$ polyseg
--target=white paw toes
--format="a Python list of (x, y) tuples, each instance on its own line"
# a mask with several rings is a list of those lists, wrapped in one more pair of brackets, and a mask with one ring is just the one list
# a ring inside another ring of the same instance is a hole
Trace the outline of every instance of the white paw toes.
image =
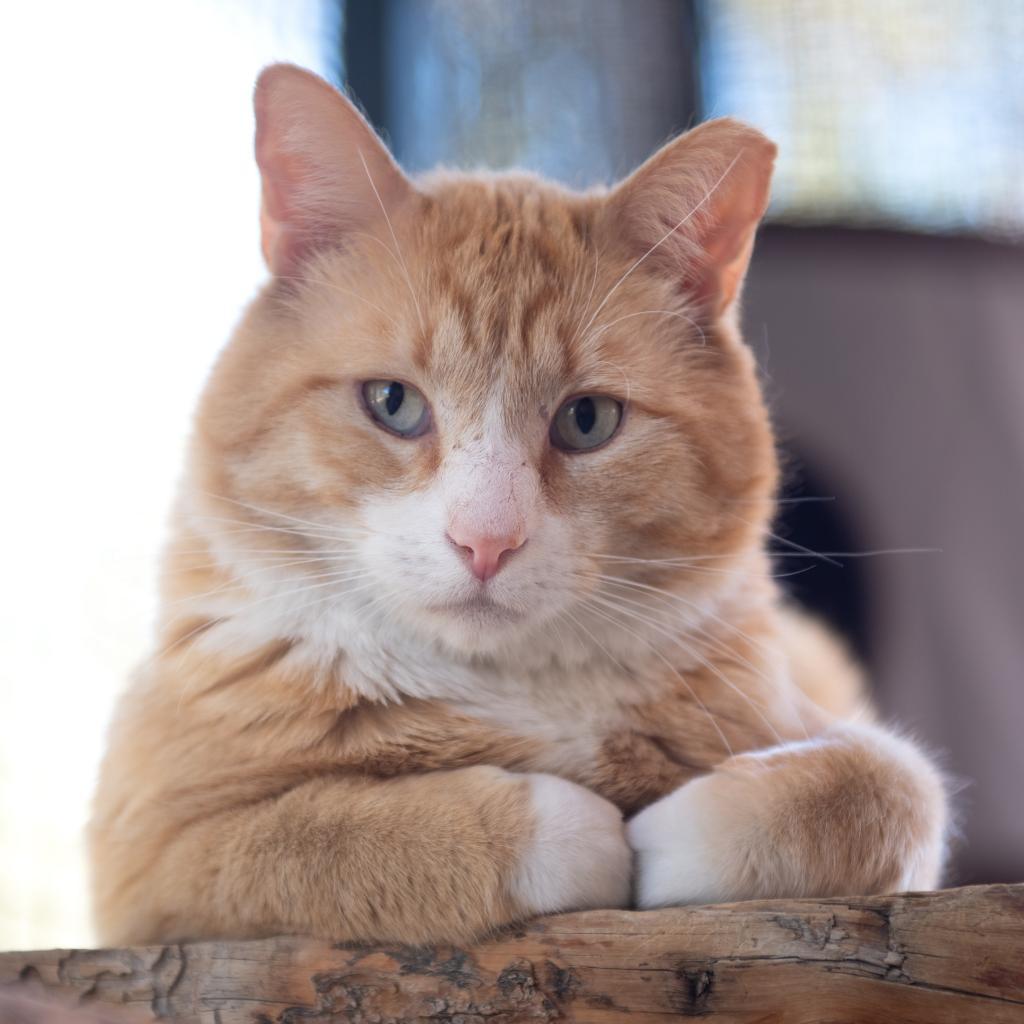
[(621, 813), (613, 804), (594, 793), (569, 781), (553, 775), (537, 774), (529, 776), (535, 829), (521, 859), (512, 882), (512, 894), (527, 915), (565, 911), (629, 906), (631, 892), (632, 853), (626, 839)]
[(639, 813), (627, 826), (628, 839), (636, 854), (636, 901), (642, 908), (775, 897), (819, 897), (896, 891), (936, 883), (944, 849), (945, 801), (941, 777), (912, 745), (879, 731), (846, 727), (841, 734), (807, 742), (794, 743), (734, 758), (728, 766), (689, 782)]
[(644, 909), (674, 905), (721, 902), (729, 900), (730, 853), (720, 841), (714, 803), (710, 789), (712, 778), (705, 777), (693, 780), (644, 809), (628, 823), (627, 832), (629, 842), (635, 852), (635, 889), (637, 906)]

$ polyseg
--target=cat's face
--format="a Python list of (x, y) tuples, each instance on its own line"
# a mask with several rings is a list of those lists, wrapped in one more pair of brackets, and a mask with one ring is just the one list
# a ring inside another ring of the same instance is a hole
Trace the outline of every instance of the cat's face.
[(292, 68), (266, 72), (257, 94), (258, 154), (264, 175), (264, 248), (276, 277), (250, 310), (215, 371), (201, 408), (196, 443), (197, 508), (235, 522), (218, 530), (214, 518), (202, 520), (222, 559), (259, 588), (293, 592), (313, 620), (352, 609), (465, 654), (507, 652), (599, 627), (609, 600), (644, 596), (607, 577), (645, 585), (671, 583), (696, 603), (729, 582), (728, 558), (757, 544), (776, 479), (771, 439), (749, 356), (734, 333), (733, 303), (766, 193), (772, 147), (753, 132), (725, 122), (675, 143), (610, 194), (579, 196), (525, 176), (438, 176), (410, 185), (350, 106), (318, 81)]

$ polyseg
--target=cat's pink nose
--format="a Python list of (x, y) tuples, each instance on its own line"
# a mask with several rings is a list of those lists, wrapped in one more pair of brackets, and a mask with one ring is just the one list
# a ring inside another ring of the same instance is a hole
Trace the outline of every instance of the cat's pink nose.
[(470, 531), (453, 522), (448, 533), (449, 541), (466, 556), (473, 574), (481, 581), (485, 581), (496, 575), (507, 561), (507, 556), (518, 550), (524, 545), (526, 538), (521, 535), (493, 536)]

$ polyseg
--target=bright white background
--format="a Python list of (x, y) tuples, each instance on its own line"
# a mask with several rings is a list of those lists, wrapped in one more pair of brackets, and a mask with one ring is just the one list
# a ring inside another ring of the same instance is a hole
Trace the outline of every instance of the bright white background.
[(0, 17), (0, 444), (0, 567), (0, 948), (89, 945), (91, 941), (82, 835), (112, 702), (147, 645), (154, 607), (155, 562), (193, 405), (208, 366), (264, 274), (257, 243), (258, 181), (252, 161), (251, 88), (261, 65), (288, 59), (323, 72), (335, 65), (340, 26), (328, 0), (66, 0), (6, 5)]

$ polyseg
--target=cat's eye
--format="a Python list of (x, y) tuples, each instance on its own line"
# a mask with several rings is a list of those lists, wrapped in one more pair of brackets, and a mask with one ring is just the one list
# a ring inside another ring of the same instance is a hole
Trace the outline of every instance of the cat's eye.
[(392, 380), (371, 380), (362, 384), (362, 394), (365, 406), (372, 418), (385, 429), (402, 437), (410, 438), (422, 435), (430, 426), (430, 415), (428, 406), (423, 394), (411, 385)]
[(616, 433), (622, 418), (623, 405), (615, 399), (600, 395), (583, 395), (571, 399), (563, 404), (552, 421), (551, 440), (555, 446), (567, 451), (584, 451), (598, 447), (607, 441)]

